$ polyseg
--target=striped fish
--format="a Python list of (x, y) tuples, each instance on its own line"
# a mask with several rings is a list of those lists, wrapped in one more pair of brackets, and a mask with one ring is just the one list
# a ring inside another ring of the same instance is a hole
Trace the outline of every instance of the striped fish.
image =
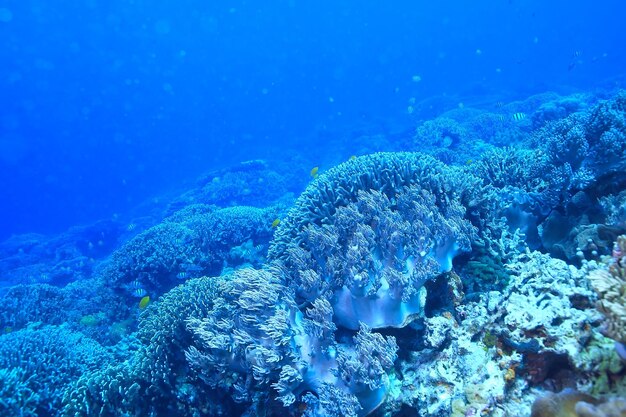
[(512, 115), (513, 120), (517, 122), (518, 122), (525, 119), (526, 118), (526, 114), (522, 112), (517, 112)]

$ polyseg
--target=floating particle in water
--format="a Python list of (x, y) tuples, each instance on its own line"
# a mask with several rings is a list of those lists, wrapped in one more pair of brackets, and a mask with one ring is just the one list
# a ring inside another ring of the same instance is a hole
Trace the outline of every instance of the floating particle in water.
[(165, 35), (170, 33), (171, 29), (170, 23), (166, 20), (159, 20), (155, 22), (154, 28), (155, 32), (162, 35)]
[(9, 9), (5, 8), (0, 8), (0, 22), (5, 23), (11, 22), (13, 18), (13, 14)]
[(422, 79), (420, 75), (413, 75), (412, 77), (412, 81), (415, 82), (420, 82)]

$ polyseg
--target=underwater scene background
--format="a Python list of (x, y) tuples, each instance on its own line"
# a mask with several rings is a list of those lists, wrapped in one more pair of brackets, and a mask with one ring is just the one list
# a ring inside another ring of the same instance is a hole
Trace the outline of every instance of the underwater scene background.
[(0, 372), (0, 416), (398, 416), (421, 417), (455, 416), (603, 417), (626, 416), (626, 119), (624, 7), (619, 1), (585, 2), (514, 0), (421, 2), (329, 1), (77, 1), (60, 4), (27, 0), (0, 3)]

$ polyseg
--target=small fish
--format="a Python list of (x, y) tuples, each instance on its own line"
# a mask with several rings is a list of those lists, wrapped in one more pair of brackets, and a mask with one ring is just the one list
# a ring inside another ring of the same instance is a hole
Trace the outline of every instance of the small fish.
[(310, 176), (314, 178), (317, 178), (318, 174), (319, 168), (320, 167), (316, 166), (312, 168), (310, 172)]
[(351, 160), (351, 161), (356, 159), (357, 157), (355, 155), (351, 155), (353, 156), (350, 156), (349, 160)]
[(497, 101), (495, 104), (496, 108), (500, 108), (504, 107), (504, 102), (501, 101)]
[(137, 288), (132, 291), (132, 295), (135, 297), (139, 298), (143, 297), (147, 295), (147, 291), (143, 288)]
[(137, 279), (135, 279), (129, 284), (129, 288), (134, 289), (142, 288), (142, 286), (141, 282)]
[(145, 296), (143, 297), (142, 297), (138, 305), (139, 309), (142, 310), (146, 308), (150, 302), (150, 298), (149, 296)]
[(466, 165), (470, 165), (474, 162), (473, 161), (472, 159), (468, 159), (466, 162)]
[(280, 219), (277, 218), (271, 223), (271, 227), (274, 228), (278, 227), (278, 226), (280, 223)]
[(526, 114), (522, 112), (517, 112), (512, 115), (513, 120), (518, 122), (523, 120), (526, 118)]
[(176, 276), (177, 278), (182, 280), (187, 279), (189, 275), (188, 272), (184, 271), (180, 271), (182, 272), (178, 272)]
[(580, 50), (575, 50), (572, 55), (573, 58), (577, 58), (581, 56), (582, 56), (583, 52)]
[(4, 332), (5, 334), (10, 333), (13, 331), (13, 328), (9, 326), (5, 326), (7, 327), (4, 327)]
[(132, 231), (136, 228), (136, 224), (132, 223), (129, 223), (127, 227), (127, 231)]

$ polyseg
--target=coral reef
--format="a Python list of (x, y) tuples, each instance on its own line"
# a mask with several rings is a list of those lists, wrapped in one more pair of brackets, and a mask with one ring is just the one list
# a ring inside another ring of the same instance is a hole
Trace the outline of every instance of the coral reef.
[[(14, 331), (27, 327), (29, 324), (38, 323), (53, 325), (67, 324), (72, 330), (81, 331), (104, 344), (112, 344), (120, 339), (112, 334), (114, 323), (123, 321), (130, 315), (130, 308), (125, 301), (118, 296), (98, 278), (92, 278), (71, 283), (62, 288), (46, 284), (20, 285), (8, 288), (0, 297), (0, 327)], [(98, 317), (98, 321), (87, 327), (84, 320), (86, 316)]]
[[(343, 327), (356, 330), (361, 322), (373, 328), (401, 327), (423, 309), (424, 283), (439, 274), (451, 269), (454, 256), (470, 249), (475, 230), (465, 217), (465, 209), (461, 202), (467, 185), (451, 171), (444, 177), (444, 167), (429, 158), (418, 154), (375, 154), (342, 164), (309, 186), (281, 227), (270, 249), (270, 256), (280, 260), (285, 269), (289, 285), (295, 287), (297, 303), (310, 302), (320, 296), (326, 297), (333, 308), (336, 322)], [(319, 198), (313, 196), (322, 192), (327, 193)], [(317, 219), (310, 219), (312, 212)]]
[(607, 262), (608, 264), (606, 268), (600, 268), (590, 271), (589, 278), (599, 297), (597, 304), (598, 309), (606, 316), (605, 327), (605, 331), (608, 336), (620, 343), (625, 344), (626, 340), (626, 234), (618, 237), (613, 249), (612, 255)]
[(232, 248), (250, 241), (252, 246), (250, 251), (261, 252), (255, 256), (249, 253), (246, 260), (264, 261), (264, 254), (272, 234), (271, 224), (279, 215), (279, 208), (262, 209), (250, 207), (236, 207), (220, 209), (204, 205), (192, 205), (172, 215), (159, 224), (137, 235), (112, 254), (110, 261), (98, 273), (115, 288), (122, 291), (130, 297), (141, 297), (147, 294), (155, 296), (163, 293), (186, 279), (207, 275), (219, 275), (224, 268), (237, 266), (244, 262), (240, 257), (234, 257), (230, 255)]
[[(423, 415), (446, 415), (459, 416), (488, 414), (493, 416), (516, 415), (528, 415), (533, 397), (528, 391), (529, 387), (551, 387), (556, 390), (568, 387), (590, 388), (584, 385), (591, 374), (597, 379), (609, 375), (617, 375), (624, 369), (603, 352), (609, 352), (607, 343), (596, 331), (601, 317), (593, 309), (589, 309), (596, 297), (586, 281), (585, 272), (568, 266), (563, 262), (537, 252), (522, 254), (507, 264), (510, 274), (510, 284), (498, 291), (488, 291), (424, 319), (424, 346), (400, 362), (402, 383), (397, 396), (389, 400), (388, 407), (392, 410), (399, 410), (403, 404), (425, 411)], [(608, 384), (601, 388), (597, 387), (600, 393), (608, 388)]]
[[(363, 324), (351, 342), (336, 342), (334, 336), (335, 326), (332, 320), (332, 308), (326, 300), (319, 298), (303, 313), (294, 302), (292, 291), (281, 284), (279, 272), (243, 269), (236, 272), (231, 280), (225, 282), (212, 310), (204, 318), (188, 320), (188, 326), (196, 342), (187, 350), (186, 355), (191, 367), (197, 371), (201, 380), (212, 388), (227, 392), (236, 402), (246, 404), (256, 410), (267, 402), (279, 401), (287, 408), (303, 403), (321, 415), (337, 416), (341, 415), (354, 416), (367, 414), (382, 402), (389, 387), (388, 373), (393, 364), (397, 347), (393, 338), (387, 338), (372, 332)], [(301, 393), (316, 393), (306, 395), (301, 398)]]
[(303, 185), (298, 176), (290, 175), (289, 170), (279, 168), (280, 173), (275, 170), (275, 163), (270, 168), (270, 162), (263, 160), (252, 160), (243, 162), (238, 165), (210, 172), (198, 179), (196, 187), (177, 197), (170, 203), (166, 213), (172, 214), (180, 209), (190, 205), (199, 204), (215, 205), (219, 207), (245, 206), (260, 207), (265, 207), (274, 203), (289, 192), (299, 191)]
[[(317, 174), (284, 217), (290, 194), (306, 180), (283, 177), (265, 161), (251, 161), (206, 175), (194, 188), (169, 204), (167, 217), (152, 227), (140, 218), (122, 231), (118, 224), (100, 224), (47, 243), (32, 234), (12, 239), (1, 248), (0, 274), (7, 283), (0, 296), (0, 411), (3, 415), (128, 416), (353, 416), (379, 415), (450, 416), (623, 416), (624, 400), (614, 395), (625, 389), (626, 325), (626, 243), (624, 205), (626, 134), (626, 93), (591, 106), (592, 97), (548, 94), (493, 107), (493, 113), (462, 107), (419, 125), (414, 136), (403, 138), (431, 153), (378, 153), (354, 158)], [(373, 148), (390, 140), (363, 134)], [(127, 239), (103, 264), (99, 264), (121, 239)], [(92, 246), (99, 233), (106, 242)]]
[(32, 327), (0, 336), (0, 403), (0, 413), (6, 417), (56, 415), (61, 409), (63, 396), (71, 384), (83, 374), (104, 366), (114, 359), (113, 355), (94, 341), (77, 332), (73, 332), (62, 326), (48, 326), (40, 328)]
[(95, 414), (100, 416), (141, 415), (167, 416), (176, 415), (192, 415), (191, 409), (215, 411), (210, 416), (228, 410), (229, 404), (205, 391), (189, 377), (184, 351), (191, 344), (191, 336), (185, 329), (185, 320), (204, 317), (213, 307), (213, 300), (222, 279), (199, 278), (189, 280), (168, 292), (156, 303), (151, 304), (142, 314), (136, 339), (126, 349), (129, 358), (112, 362), (92, 372), (85, 372), (65, 393), (63, 400), (63, 411), (66, 416), (90, 416)]

